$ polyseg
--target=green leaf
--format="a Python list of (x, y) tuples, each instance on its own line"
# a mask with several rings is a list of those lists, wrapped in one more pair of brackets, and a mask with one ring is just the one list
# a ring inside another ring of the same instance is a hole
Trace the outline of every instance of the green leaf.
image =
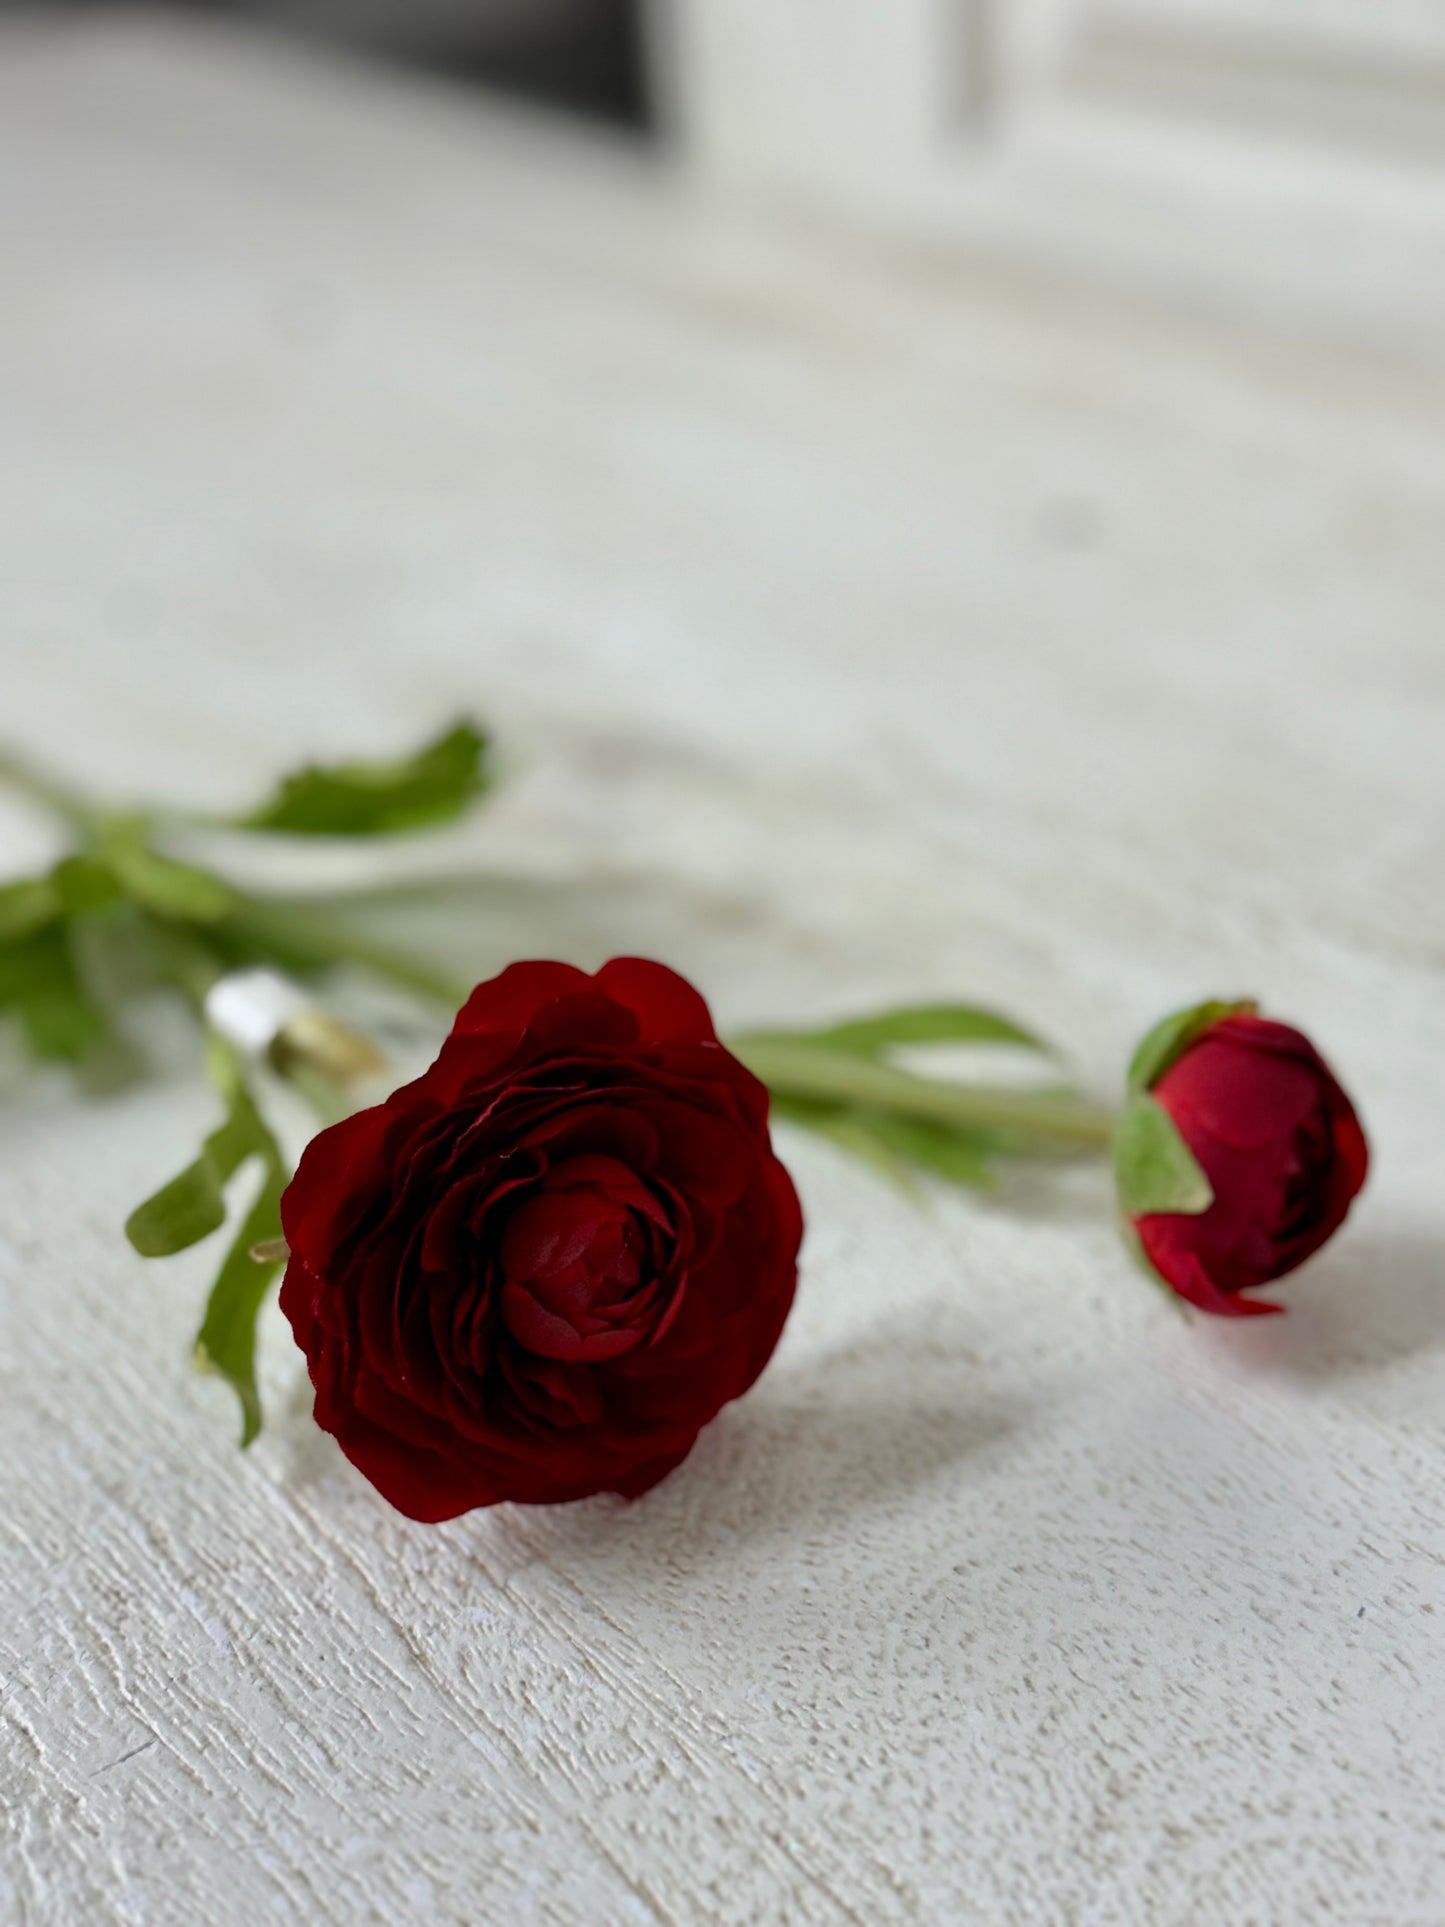
[(102, 859), (89, 855), (77, 854), (61, 860), (52, 872), (51, 880), (65, 912), (72, 914), (82, 914), (102, 908), (114, 900), (121, 892), (113, 869)]
[(56, 922), (0, 949), (0, 1007), (15, 1012), (24, 1029), (28, 1046), (38, 1058), (77, 1062), (109, 1038), (107, 1019), (78, 976), (66, 926)]
[(281, 1238), (280, 1200), (287, 1183), (287, 1167), (277, 1142), (255, 1106), (238, 1053), (213, 1033), (207, 1039), (207, 1068), (227, 1105), (226, 1121), (206, 1138), (200, 1157), (132, 1214), (125, 1231), (133, 1246), (145, 1256), (162, 1256), (189, 1246), (218, 1228), (225, 1219), (224, 1183), (252, 1156), (262, 1157), (264, 1173), (261, 1189), (224, 1258), (211, 1291), (196, 1345), (197, 1362), (223, 1375), (235, 1390), (242, 1406), (242, 1446), (248, 1445), (260, 1430), (261, 1412), (254, 1374), (255, 1322), (280, 1259), (252, 1260), (252, 1246)]
[(33, 934), (58, 918), (63, 908), (60, 895), (52, 876), (19, 879), (0, 888), (0, 943), (9, 944)]
[(937, 1124), (881, 1109), (828, 1104), (787, 1097), (773, 1097), (771, 1112), (827, 1137), (872, 1164), (905, 1191), (914, 1192), (913, 1167), (919, 1167), (954, 1184), (972, 1188), (986, 1188), (994, 1181), (986, 1160), (998, 1148), (990, 1133)]
[(1114, 1139), (1114, 1164), (1120, 1209), (1130, 1218), (1157, 1213), (1198, 1214), (1208, 1209), (1214, 1198), (1209, 1181), (1168, 1112), (1154, 1098), (1142, 1093), (1131, 1098), (1119, 1120)]
[(27, 1044), (37, 1058), (76, 1063), (88, 1057), (108, 1040), (111, 1031), (104, 1015), (74, 979), (49, 984), (24, 999), (19, 1007)]
[(48, 875), (21, 879), (0, 887), (0, 945), (13, 943), (35, 934), (68, 914), (96, 909), (114, 898), (118, 890), (109, 868), (97, 858), (77, 855), (61, 860)]
[(199, 1157), (135, 1209), (125, 1223), (125, 1234), (135, 1250), (145, 1257), (168, 1256), (191, 1246), (221, 1227), (226, 1215), (223, 1187), (247, 1158), (259, 1153), (278, 1158), (275, 1142), (244, 1086), (238, 1082), (231, 1096), (226, 1121), (206, 1138)]
[(1164, 1018), (1148, 1032), (1135, 1051), (1127, 1072), (1127, 1088), (1132, 1093), (1150, 1091), (1169, 1067), (1214, 1023), (1231, 1015), (1254, 1012), (1258, 1005), (1252, 1000), (1219, 1001), (1212, 1000), (1189, 1007)]
[(880, 1140), (896, 1154), (957, 1186), (973, 1189), (988, 1188), (995, 1182), (988, 1163), (989, 1140), (985, 1134), (977, 1135), (894, 1113), (882, 1112), (870, 1116), (869, 1123)]
[(74, 973), (63, 929), (51, 926), (0, 947), (0, 1007), (19, 1007), (32, 995), (47, 988), (52, 982)]
[(773, 1098), (770, 1109), (775, 1117), (784, 1118), (833, 1142), (871, 1166), (906, 1195), (916, 1198), (917, 1188), (907, 1167), (870, 1126), (866, 1115), (848, 1107), (783, 1098)]
[(108, 853), (110, 867), (121, 890), (135, 902), (160, 917), (177, 921), (211, 924), (229, 915), (237, 900), (233, 891), (218, 877), (204, 869), (163, 856), (141, 842), (125, 839), (118, 841)]
[(1047, 1053), (1052, 1049), (1045, 1042), (1010, 1019), (988, 1009), (966, 1005), (940, 1004), (908, 1006), (812, 1031), (756, 1033), (760, 1040), (801, 1044), (873, 1057), (902, 1046), (944, 1043), (1005, 1043)]
[(410, 758), (395, 761), (308, 766), (286, 778), (273, 798), (237, 821), (238, 827), (300, 835), (362, 836), (404, 833), (455, 819), (487, 785), (486, 737), (469, 722), (461, 722)]
[(263, 1187), (228, 1251), (209, 1297), (195, 1347), (197, 1364), (223, 1376), (236, 1392), (242, 1411), (241, 1448), (248, 1447), (261, 1430), (262, 1414), (254, 1367), (257, 1317), (278, 1267), (280, 1259), (253, 1260), (252, 1246), (280, 1237), (280, 1200), (288, 1179), (279, 1155), (268, 1159)]

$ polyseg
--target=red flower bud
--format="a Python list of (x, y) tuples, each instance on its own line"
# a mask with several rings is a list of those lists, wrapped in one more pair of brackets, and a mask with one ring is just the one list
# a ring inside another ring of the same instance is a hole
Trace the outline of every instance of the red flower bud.
[(1213, 1199), (1204, 1210), (1142, 1212), (1131, 1220), (1150, 1266), (1181, 1297), (1205, 1311), (1234, 1316), (1276, 1312), (1283, 1308), (1241, 1295), (1289, 1272), (1318, 1250), (1337, 1230), (1367, 1176), (1367, 1144), (1351, 1102), (1307, 1037), (1291, 1027), (1261, 1018), (1246, 1006), (1205, 1024), (1147, 1085), (1148, 1097), (1167, 1113), (1207, 1181)]
[(619, 958), (591, 977), (562, 963), (518, 963), (473, 992), (435, 1064), (418, 1080), (313, 1139), (281, 1204), (291, 1254), (280, 1298), (316, 1386), (315, 1417), (384, 1496), (409, 1517), (437, 1521), (497, 1501), (547, 1502), (646, 1490), (686, 1457), (703, 1425), (754, 1381), (775, 1347), (794, 1295), (802, 1218), (790, 1178), (770, 1149), (767, 1090), (717, 1041), (705, 1002), (683, 979), (654, 962)]

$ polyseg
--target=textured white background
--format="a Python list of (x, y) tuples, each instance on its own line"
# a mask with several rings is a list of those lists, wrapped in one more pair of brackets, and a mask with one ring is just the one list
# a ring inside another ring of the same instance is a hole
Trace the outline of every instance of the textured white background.
[[(466, 924), (417, 910), (477, 975), (518, 953), (656, 952), (697, 976), (725, 1024), (841, 1012), (881, 998), (968, 993), (1007, 1002), (1066, 1040), (1101, 1093), (1148, 1020), (1197, 994), (1252, 991), (1317, 1033), (1363, 1105), (1378, 1168), (1344, 1235), (1290, 1286), (1291, 1316), (1239, 1329), (1180, 1321), (1126, 1266), (1091, 1175), (985, 1205), (939, 1194), (918, 1211), (821, 1146), (785, 1139), (810, 1217), (803, 1292), (775, 1364), (646, 1501), (476, 1515), (435, 1530), (393, 1517), (311, 1423), (303, 1369), (279, 1320), (265, 1328), (269, 1431), (242, 1459), (227, 1395), (187, 1363), (209, 1251), (147, 1267), (119, 1239), (124, 1212), (189, 1153), (211, 1104), (185, 1061), (142, 1092), (87, 1106), (54, 1082), (11, 1093), (0, 1117), (0, 1918), (30, 1923), (625, 1921), (1445, 1921), (1445, 1207), (1441, 1198), (1445, 393), (1388, 365), (1205, 332), (1032, 285), (733, 224), (631, 158), (363, 74), (130, 27), (10, 37), (0, 60), (0, 708), (4, 731), (109, 789), (237, 804), (301, 751), (383, 752), (469, 705), (499, 724), (513, 780), (445, 854), (490, 876)], [(43, 854), (43, 828), (8, 806), (0, 826), (8, 866)]]

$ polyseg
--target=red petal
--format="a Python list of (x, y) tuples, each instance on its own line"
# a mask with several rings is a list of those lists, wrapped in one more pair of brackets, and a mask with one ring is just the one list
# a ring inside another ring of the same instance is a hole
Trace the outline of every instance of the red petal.
[(583, 1335), (569, 1321), (546, 1309), (526, 1287), (510, 1281), (503, 1288), (500, 1301), (503, 1321), (517, 1341), (537, 1356), (568, 1362), (604, 1360), (620, 1356), (638, 1346), (643, 1335), (636, 1329), (594, 1331)]
[(514, 962), (495, 977), (476, 986), (458, 1014), (453, 1027), (452, 1035), (520, 1032), (526, 1029), (541, 1008), (563, 996), (592, 988), (592, 980), (581, 970), (561, 962), (539, 960)]
[(1214, 1281), (1195, 1252), (1173, 1248), (1172, 1241), (1163, 1229), (1178, 1220), (1170, 1217), (1152, 1219), (1145, 1217), (1135, 1221), (1135, 1227), (1151, 1264), (1175, 1293), (1199, 1309), (1216, 1316), (1237, 1317), (1282, 1314), (1285, 1307), (1246, 1296), (1241, 1291), (1225, 1291)]
[(363, 1110), (322, 1131), (307, 1144), (281, 1201), (282, 1225), (290, 1248), (321, 1264), (337, 1241), (352, 1226), (377, 1186), (386, 1182), (385, 1138), (392, 1118), (385, 1105)]
[(643, 1042), (716, 1043), (716, 1035), (708, 1006), (698, 991), (682, 976), (656, 961), (633, 957), (610, 959), (597, 974), (597, 983), (606, 993), (638, 1017)]

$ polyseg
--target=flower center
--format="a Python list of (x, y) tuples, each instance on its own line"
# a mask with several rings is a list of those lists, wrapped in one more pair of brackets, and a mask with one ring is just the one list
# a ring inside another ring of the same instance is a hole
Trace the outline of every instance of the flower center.
[(671, 1225), (657, 1198), (626, 1166), (608, 1157), (592, 1155), (574, 1158), (552, 1169), (511, 1214), (500, 1243), (502, 1323), (524, 1348), (542, 1357), (565, 1361), (602, 1361), (631, 1350), (650, 1334), (663, 1298), (660, 1282)]
[(1332, 1169), (1333, 1140), (1327, 1117), (1317, 1112), (1308, 1117), (1295, 1131), (1284, 1170), (1276, 1235), (1284, 1237), (1308, 1231), (1317, 1223), (1327, 1200)]

